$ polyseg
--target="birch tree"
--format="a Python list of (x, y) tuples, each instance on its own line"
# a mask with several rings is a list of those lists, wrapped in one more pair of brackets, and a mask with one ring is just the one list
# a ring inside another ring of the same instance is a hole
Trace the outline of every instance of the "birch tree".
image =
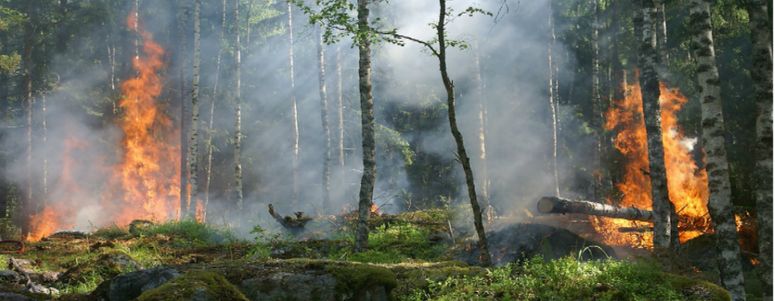
[(773, 209), (772, 182), (773, 126), (772, 114), (772, 47), (771, 24), (768, 12), (768, 1), (758, 0), (749, 0), (747, 6), (753, 47), (752, 52), (753, 65), (751, 69), (751, 76), (753, 80), (755, 97), (757, 102), (756, 137), (756, 149), (755, 153), (756, 165), (754, 173), (755, 183), (758, 232), (759, 256), (761, 263), (760, 267), (763, 286), (763, 300), (772, 300), (772, 262), (773, 246), (772, 228), (773, 222), (772, 217)]
[[(198, 189), (198, 161), (199, 153), (198, 149), (199, 143), (198, 135), (199, 115), (199, 92), (201, 40), (200, 39), (200, 20), (201, 0), (194, 0), (194, 48), (192, 80), (191, 105), (192, 112), (191, 117), (191, 122), (189, 132), (188, 154), (189, 184), (189, 193), (187, 193), (187, 202), (190, 206), (196, 201), (196, 196)], [(185, 217), (191, 217), (194, 210), (189, 207)]]
[(243, 209), (243, 204), (241, 150), (242, 133), (241, 124), (241, 44), (240, 35), (239, 0), (235, 0), (234, 9), (234, 19), (235, 51), (234, 60), (235, 58), (234, 91), (234, 111), (235, 115), (234, 138), (234, 155), (233, 159), (234, 169), (234, 177), (233, 198), (237, 210), (240, 211)]
[(656, 49), (656, 42), (655, 23), (656, 11), (653, 0), (641, 0), (642, 20), (641, 44), (638, 59), (641, 70), (640, 81), (643, 106), (643, 112), (647, 136), (649, 167), (648, 173), (650, 174), (652, 207), (655, 214), (654, 223), (654, 248), (668, 249), (671, 244), (671, 212), (664, 159), (664, 151), (662, 143), (661, 112), (659, 101), (660, 93), (658, 76), (656, 70), (659, 58)]
[(292, 199), (294, 203), (299, 202), (299, 189), (298, 176), (299, 170), (300, 139), (298, 113), (295, 84), (294, 55), (293, 15), (292, 4), (292, 0), (288, 0), (287, 5), (287, 12), (288, 40), (289, 44), (288, 53), (289, 66), (291, 107), (291, 121), (292, 143), (292, 183), (293, 195)]
[(331, 151), (331, 133), (328, 118), (328, 99), (326, 84), (325, 55), (324, 40), (322, 30), (318, 34), (318, 40), (317, 47), (319, 71), (319, 93), (321, 109), (321, 118), (324, 142), (323, 159), (322, 186), (323, 201), (322, 204), (323, 208), (328, 208), (330, 205), (330, 173)]
[(708, 208), (711, 216), (715, 231), (719, 270), (722, 283), (730, 293), (733, 300), (745, 300), (744, 281), (740, 260), (741, 256), (734, 216), (732, 210), (730, 178), (724, 137), (725, 131), (718, 68), (717, 70), (710, 11), (710, 0), (692, 0), (690, 4), (689, 21), (689, 27), (693, 29), (691, 48), (698, 65), (696, 75), (701, 105), (702, 143), (705, 153), (705, 166), (708, 176), (708, 185), (709, 193)]
[(219, 37), (219, 46), (216, 61), (216, 68), (210, 103), (207, 136), (205, 144), (207, 149), (206, 162), (206, 174), (204, 191), (203, 212), (202, 221), (205, 222), (207, 217), (207, 209), (209, 204), (210, 190), (212, 175), (213, 143), (212, 145), (214, 132), (213, 125), (216, 99), (219, 94), (219, 82), (220, 78), (223, 53), (223, 45), (225, 41), (226, 19), (227, 4), (226, 0), (222, 0), (221, 7), (221, 25)]

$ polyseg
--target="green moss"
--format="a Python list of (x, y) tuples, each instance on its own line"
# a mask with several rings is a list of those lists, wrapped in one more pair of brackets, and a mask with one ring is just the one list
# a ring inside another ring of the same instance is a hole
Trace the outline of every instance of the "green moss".
[(693, 279), (678, 275), (664, 273), (662, 276), (672, 288), (683, 293), (687, 298), (689, 300), (695, 300), (700, 301), (704, 300), (721, 301), (726, 301), (731, 300), (729, 293), (725, 290), (717, 285), (706, 281)]
[(384, 286), (388, 295), (391, 290), (397, 286), (397, 282), (395, 273), (384, 267), (369, 264), (349, 263), (339, 263), (332, 262), (324, 266), (325, 270), (337, 279), (336, 290), (339, 295), (347, 295), (369, 289), (375, 286)]
[(199, 300), (247, 301), (248, 300), (234, 285), (229, 282), (222, 276), (216, 273), (201, 271), (190, 271), (177, 278), (168, 282), (161, 286), (143, 293), (137, 300), (142, 301), (190, 300), (196, 298)]

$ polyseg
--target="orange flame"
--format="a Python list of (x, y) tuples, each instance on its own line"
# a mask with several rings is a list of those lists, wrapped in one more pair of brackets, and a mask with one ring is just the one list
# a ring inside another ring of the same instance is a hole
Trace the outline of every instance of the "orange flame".
[(381, 215), (381, 214), (379, 210), (379, 206), (375, 203), (372, 202), (370, 208), (371, 215), (372, 214)]
[(77, 163), (73, 158), (73, 153), (77, 152), (85, 147), (84, 143), (74, 138), (70, 137), (65, 140), (61, 153), (62, 165), (58, 178), (58, 187), (63, 187), (65, 191), (56, 194), (57, 198), (50, 200), (51, 203), (45, 204), (41, 211), (30, 216), (30, 230), (26, 238), (27, 241), (37, 241), (59, 230), (72, 226), (71, 221), (73, 217), (72, 210), (77, 207), (76, 201), (79, 196), (83, 195), (79, 185), (72, 174), (71, 174)]
[(121, 83), (121, 89), (124, 96), (118, 103), (124, 115), (118, 123), (124, 134), (122, 141), (123, 151), (123, 161), (115, 167), (114, 180), (120, 184), (121, 190), (116, 196), (112, 193), (103, 201), (103, 205), (113, 209), (116, 215), (113, 219), (116, 224), (125, 225), (136, 219), (163, 220), (176, 218), (179, 210), (180, 147), (177, 138), (178, 130), (174, 128), (171, 118), (165, 114), (157, 100), (163, 86), (161, 77), (157, 74), (165, 67), (163, 59), (164, 49), (152, 39), (151, 34), (138, 27), (134, 13), (130, 13), (127, 22), (128, 28), (137, 30), (143, 41), (142, 51), (144, 55), (133, 59), (133, 69), (137, 72), (136, 76)]
[[(697, 236), (711, 231), (707, 208), (708, 193), (707, 188), (707, 176), (704, 169), (699, 169), (692, 155), (692, 149), (696, 140), (685, 137), (678, 123), (677, 114), (688, 99), (676, 89), (668, 88), (664, 83), (660, 83), (660, 99), (662, 136), (669, 197), (679, 216), (679, 242), (684, 242)], [(625, 171), (622, 181), (616, 186), (623, 196), (618, 205), (624, 207), (634, 207), (651, 210), (651, 184), (647, 173), (649, 169), (647, 135), (643, 118), (643, 111), (640, 86), (637, 80), (633, 84), (624, 83), (625, 98), (615, 101), (612, 107), (606, 114), (606, 130), (618, 129), (613, 146), (626, 158)], [(645, 228), (651, 227), (651, 223), (628, 220), (592, 217), (591, 221), (596, 230), (602, 235), (603, 241), (607, 244), (651, 248), (653, 235), (649, 230), (641, 233), (621, 233), (617, 230), (624, 227)]]

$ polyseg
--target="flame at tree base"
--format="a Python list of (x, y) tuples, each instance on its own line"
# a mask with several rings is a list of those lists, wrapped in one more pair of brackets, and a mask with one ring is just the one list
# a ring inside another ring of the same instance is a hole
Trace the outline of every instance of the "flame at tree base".
[[(696, 139), (691, 139), (684, 136), (678, 124), (677, 114), (688, 99), (676, 89), (670, 89), (664, 83), (660, 83), (660, 92), (661, 124), (669, 198), (679, 216), (678, 226), (680, 243), (684, 242), (703, 234), (712, 232), (707, 208), (708, 192), (706, 171), (698, 168), (693, 156), (693, 149)], [(626, 159), (624, 175), (616, 187), (623, 197), (616, 205), (622, 207), (635, 207), (643, 209), (652, 209), (650, 178), (647, 173), (649, 169), (647, 135), (644, 122), (641, 89), (636, 77), (633, 84), (623, 83), (625, 94), (624, 99), (614, 101), (611, 108), (606, 114), (606, 131), (616, 130), (617, 134), (614, 138), (614, 146)], [(649, 248), (653, 247), (653, 233), (649, 231), (635, 231), (631, 233), (620, 233), (619, 228), (651, 229), (652, 223), (601, 217), (590, 217), (591, 222), (605, 244)]]
[[(25, 238), (29, 241), (37, 241), (56, 231), (73, 227), (76, 223), (76, 212), (86, 205), (95, 206), (98, 210), (100, 220), (94, 224), (100, 226), (112, 224), (124, 226), (136, 219), (163, 221), (178, 218), (180, 207), (180, 160), (179, 129), (175, 128), (170, 117), (165, 114), (163, 106), (158, 100), (163, 88), (163, 82), (159, 74), (164, 68), (164, 49), (152, 39), (152, 35), (138, 26), (135, 15), (132, 11), (127, 19), (127, 26), (142, 38), (142, 55), (133, 58), (132, 65), (137, 75), (121, 83), (122, 98), (119, 102), (121, 117), (117, 124), (123, 134), (120, 144), (121, 152), (119, 163), (108, 167), (99, 166), (79, 167), (90, 168), (90, 172), (106, 173), (107, 184), (96, 201), (81, 200), (83, 193), (65, 193), (66, 200), (53, 200), (37, 213), (30, 216), (31, 231)], [(73, 191), (80, 191), (79, 182), (72, 179), (69, 172), (77, 167), (71, 164), (73, 156), (71, 144), (66, 142), (59, 185)], [(90, 147), (81, 143), (71, 143), (81, 148)]]

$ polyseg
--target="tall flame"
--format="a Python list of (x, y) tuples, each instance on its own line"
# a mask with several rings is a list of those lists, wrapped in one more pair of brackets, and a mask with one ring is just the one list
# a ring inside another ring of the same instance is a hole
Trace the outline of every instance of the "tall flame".
[[(143, 39), (142, 54), (133, 58), (132, 66), (137, 75), (121, 83), (122, 98), (119, 103), (122, 117), (117, 123), (123, 134), (120, 147), (122, 151), (119, 163), (107, 168), (103, 166), (89, 167), (93, 172), (108, 172), (107, 185), (98, 201), (102, 219), (96, 222), (99, 226), (107, 224), (128, 225), (133, 219), (144, 219), (160, 221), (176, 218), (179, 214), (180, 178), (180, 156), (179, 133), (158, 99), (164, 84), (159, 74), (165, 67), (163, 59), (164, 49), (152, 39), (152, 35), (138, 26), (136, 17), (133, 11), (127, 19), (127, 27), (135, 32)], [(75, 152), (90, 146), (74, 138), (67, 138), (62, 153), (62, 168), (58, 178), (58, 187), (64, 187), (66, 191), (56, 194), (66, 196), (64, 200), (54, 199), (37, 213), (30, 216), (31, 228), (26, 238), (29, 241), (36, 241), (58, 230), (75, 226), (78, 209), (87, 205), (96, 205), (78, 197), (88, 194), (79, 188), (79, 182), (70, 174), (79, 162), (74, 162)]]
[(122, 161), (115, 169), (114, 176), (122, 188), (119, 194), (112, 194), (104, 200), (103, 205), (112, 208), (116, 215), (113, 219), (118, 225), (127, 224), (136, 219), (166, 220), (177, 217), (179, 209), (180, 146), (177, 139), (179, 131), (174, 128), (172, 120), (163, 111), (157, 99), (163, 89), (162, 79), (158, 74), (165, 66), (163, 59), (164, 49), (152, 39), (152, 35), (139, 27), (134, 13), (130, 13), (127, 22), (127, 26), (143, 38), (143, 56), (135, 57), (133, 61), (133, 69), (137, 72), (136, 76), (127, 80), (120, 85), (124, 96), (118, 104), (124, 115), (118, 123), (124, 134), (122, 145), (124, 151)]
[[(668, 88), (664, 83), (660, 83), (661, 127), (669, 197), (679, 216), (679, 241), (683, 242), (707, 232), (711, 231), (707, 208), (708, 193), (707, 186), (707, 176), (705, 170), (698, 168), (692, 155), (692, 151), (696, 140), (685, 137), (678, 123), (677, 113), (688, 100), (678, 89)], [(623, 197), (617, 206), (652, 209), (650, 177), (646, 174), (649, 169), (647, 135), (643, 118), (643, 110), (640, 86), (636, 78), (634, 83), (623, 83), (625, 94), (624, 99), (616, 100), (611, 108), (606, 114), (605, 130), (618, 130), (613, 145), (626, 159), (625, 170), (621, 183), (616, 184)], [(651, 248), (653, 233), (649, 231), (650, 223), (617, 219), (592, 217), (591, 221), (596, 230), (601, 234), (605, 243), (615, 245), (624, 245)], [(632, 228), (645, 230), (628, 233), (620, 232), (619, 228)]]

